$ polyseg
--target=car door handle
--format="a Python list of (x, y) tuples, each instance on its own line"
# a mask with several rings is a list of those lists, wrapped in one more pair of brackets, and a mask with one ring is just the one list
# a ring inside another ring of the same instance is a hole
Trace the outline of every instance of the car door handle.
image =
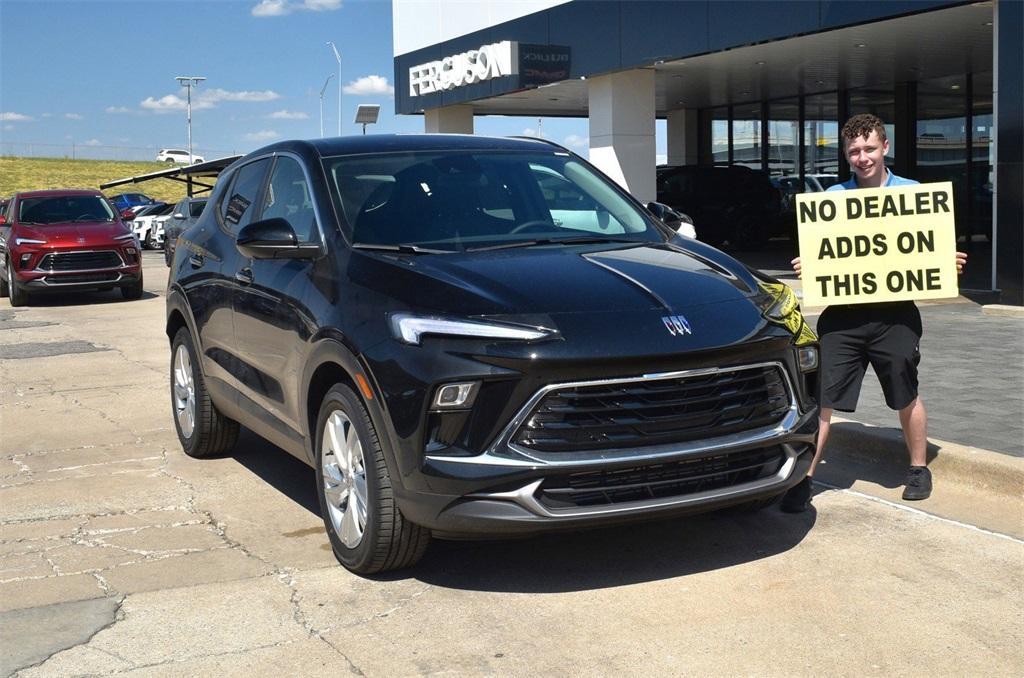
[(197, 269), (202, 267), (204, 262), (204, 257), (200, 254), (194, 254), (189, 257), (189, 262), (192, 268)]
[(247, 267), (242, 269), (235, 273), (235, 279), (241, 283), (247, 285), (252, 283), (254, 279), (253, 273), (250, 268)]

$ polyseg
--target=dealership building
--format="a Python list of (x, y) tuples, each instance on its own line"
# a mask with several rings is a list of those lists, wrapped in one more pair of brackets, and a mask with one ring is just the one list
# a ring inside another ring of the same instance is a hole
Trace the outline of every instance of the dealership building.
[(422, 115), (426, 132), (474, 133), (474, 116), (577, 117), (589, 120), (589, 159), (643, 202), (656, 199), (656, 121), (664, 120), (668, 165), (743, 165), (794, 179), (802, 187), (808, 175), (850, 177), (837, 137), (843, 121), (853, 114), (871, 112), (885, 120), (891, 145), (888, 163), (895, 173), (925, 181), (953, 181), (958, 234), (976, 242), (991, 241), (991, 273), (983, 288), (1020, 290), (1022, 278), (1024, 110), (1024, 1), (957, 2), (946, 0), (602, 0), (480, 0), (474, 3), (439, 0), (393, 0), (395, 112)]

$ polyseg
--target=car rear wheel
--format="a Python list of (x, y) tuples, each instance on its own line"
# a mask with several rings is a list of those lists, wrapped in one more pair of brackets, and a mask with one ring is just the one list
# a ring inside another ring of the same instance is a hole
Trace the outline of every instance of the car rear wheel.
[(317, 421), (317, 491), (324, 523), (336, 557), (343, 566), (358, 574), (369, 574), (410, 567), (420, 560), (430, 541), (429, 531), (406, 520), (396, 504), (380, 441), (364, 406), (351, 389), (340, 384), (333, 387), (324, 398)]
[(172, 413), (179, 440), (186, 454), (192, 457), (202, 458), (225, 454), (235, 445), (239, 431), (238, 423), (221, 414), (209, 397), (197, 359), (192, 339), (187, 327), (177, 332), (172, 343), (171, 375), (170, 373)]
[(143, 294), (143, 276), (141, 270), (137, 281), (129, 286), (123, 287), (120, 288), (123, 298), (127, 300), (136, 300), (141, 298)]
[(6, 269), (7, 273), (6, 277), (7, 297), (8, 295), (11, 307), (22, 307), (28, 305), (28, 294), (19, 285), (15, 276), (12, 261), (8, 258), (6, 264)]

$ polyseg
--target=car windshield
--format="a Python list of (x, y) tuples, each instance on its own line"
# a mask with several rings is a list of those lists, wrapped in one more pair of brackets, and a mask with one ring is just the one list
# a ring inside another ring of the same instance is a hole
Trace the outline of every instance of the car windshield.
[(115, 215), (105, 200), (97, 196), (85, 195), (70, 196), (25, 198), (19, 201), (18, 220), (22, 223), (42, 225), (71, 222), (109, 222), (115, 220)]
[(511, 247), (585, 240), (651, 242), (665, 239), (649, 219), (612, 185), (569, 154), (504, 151), (460, 152), (429, 151), (327, 158), (324, 162), (336, 206), (351, 228), (356, 246), (409, 247), (409, 251), (457, 251), (498, 247)]

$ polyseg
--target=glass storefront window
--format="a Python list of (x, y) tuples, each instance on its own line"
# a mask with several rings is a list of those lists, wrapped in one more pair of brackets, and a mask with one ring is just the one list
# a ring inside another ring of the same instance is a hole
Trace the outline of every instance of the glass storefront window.
[(762, 169), (761, 148), (761, 108), (759, 103), (733, 106), (732, 141), (733, 145), (732, 164), (737, 165), (742, 165), (756, 169)]
[(820, 176), (834, 184), (833, 179), (838, 180), (840, 153), (839, 145), (838, 100), (838, 93), (830, 93), (805, 97), (804, 143), (804, 174), (814, 177)]
[(799, 175), (799, 103), (797, 99), (787, 99), (780, 101), (773, 101), (768, 103), (768, 171), (773, 176), (784, 176)]
[(917, 90), (916, 151), (916, 170), (914, 178), (923, 183), (947, 181), (953, 182), (957, 232), (962, 235), (966, 230), (966, 219), (969, 188), (967, 177), (966, 79), (963, 75), (945, 78), (918, 81)]
[(729, 165), (729, 116), (727, 107), (719, 107), (711, 110), (711, 147), (712, 163), (715, 165)]
[(994, 129), (992, 91), (993, 91), (992, 72), (973, 75), (973, 114), (971, 140), (972, 149), (969, 205), (968, 230), (967, 237), (986, 236), (991, 240), (993, 209), (994, 168), (993, 163), (993, 133)]

